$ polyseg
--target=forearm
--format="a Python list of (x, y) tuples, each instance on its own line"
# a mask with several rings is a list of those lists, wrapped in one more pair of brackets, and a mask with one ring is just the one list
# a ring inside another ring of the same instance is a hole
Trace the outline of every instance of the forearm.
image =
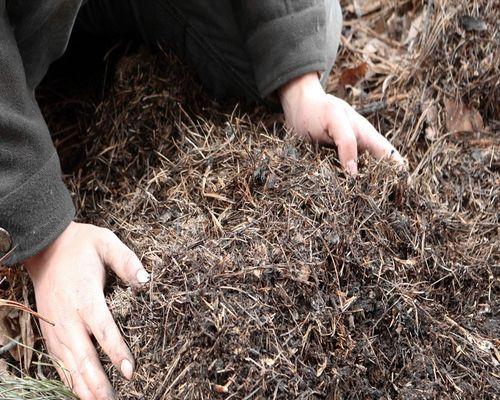
[(34, 254), (48, 244), (60, 233), (73, 217), (74, 211), (70, 196), (61, 179), (59, 161), (50, 137), (49, 132), (27, 82), (24, 66), (4, 5), (0, 4), (0, 226), (3, 230), (3, 245), (0, 249), (0, 259), (13, 247), (11, 257), (3, 262), (9, 264), (14, 263)]

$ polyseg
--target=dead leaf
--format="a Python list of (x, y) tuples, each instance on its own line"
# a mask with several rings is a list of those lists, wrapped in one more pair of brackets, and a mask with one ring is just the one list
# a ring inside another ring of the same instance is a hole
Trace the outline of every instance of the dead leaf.
[(4, 306), (0, 306), (0, 348), (10, 342), (11, 339), (16, 337), (17, 333), (16, 333), (9, 317), (10, 311), (11, 313), (11, 308)]
[(208, 198), (212, 198), (220, 201), (229, 203), (230, 204), (234, 204), (234, 201), (231, 200), (223, 196), (216, 193), (210, 192), (207, 192), (203, 193), (203, 195)]
[(258, 278), (260, 279), (262, 275), (262, 269), (260, 268), (254, 268), (256, 269), (252, 269), (252, 273)]
[(316, 372), (316, 377), (320, 377), (323, 373), (327, 366), (327, 357), (324, 357), (324, 359), (322, 363), (319, 367), (317, 371)]
[(360, 17), (371, 13), (380, 9), (382, 5), (382, 1), (378, 0), (353, 0), (353, 4), (354, 10), (357, 16)]
[(215, 392), (220, 394), (224, 393), (228, 393), (229, 390), (228, 389), (226, 386), (221, 386), (223, 385), (216, 384), (214, 387)]
[(234, 374), (228, 381), (225, 385), (215, 384), (214, 387), (215, 392), (220, 394), (225, 393), (229, 393), (229, 387), (233, 382), (234, 378)]
[(371, 38), (365, 45), (362, 51), (364, 60), (372, 62), (373, 56), (374, 55), (385, 58), (389, 60), (394, 61), (394, 49), (392, 49), (384, 42), (377, 38)]
[(7, 362), (3, 359), (0, 359), (0, 382), (2, 378), (12, 377), (12, 375), (9, 371)]
[(368, 64), (364, 62), (354, 68), (350, 68), (343, 71), (340, 77), (339, 82), (342, 86), (354, 86), (359, 82), (365, 79), (368, 73)]
[[(31, 314), (26, 312), (22, 312), (19, 318), (19, 322), (21, 337), (21, 342), (23, 343), (22, 350), (21, 348), (23, 360), (25, 370), (28, 371), (29, 367), (30, 367), (33, 353), (34, 341), (34, 334), (31, 321)], [(29, 306), (28, 291), (26, 282), (24, 282), (23, 287), (23, 298), (24, 302), (27, 307)]]
[(425, 119), (427, 126), (425, 131), (425, 135), (426, 139), (433, 141), (437, 138), (439, 132), (438, 123), (438, 110), (436, 104), (431, 100), (427, 100), (422, 103), (423, 114), (425, 115)]
[(404, 43), (406, 45), (410, 44), (411, 45), (422, 31), (424, 19), (423, 18), (423, 14), (422, 12), (413, 20)]
[(303, 264), (300, 268), (300, 270), (298, 276), (300, 280), (304, 281), (308, 281), (311, 273), (310, 268), (307, 264)]
[(4, 352), (9, 352), (10, 354), (16, 361), (20, 361), (21, 357), (18, 346), (16, 345), (16, 341), (19, 341), (21, 339), (18, 322), (20, 313), (18, 310), (10, 308), (11, 307), (1, 306), (0, 309), (0, 347), (4, 346)]
[(277, 358), (274, 359), (270, 357), (265, 357), (263, 358), (262, 359), (262, 363), (267, 366), (270, 367), (274, 366), (274, 365), (276, 362)]
[(470, 16), (463, 16), (460, 18), (460, 22), (463, 28), (467, 31), (474, 31), (479, 32), (486, 31), (487, 29), (487, 24), (482, 20), (478, 18)]
[(448, 132), (452, 133), (465, 132), (475, 132), (484, 130), (484, 124), (481, 114), (474, 108), (466, 105), (460, 100), (453, 100), (445, 97), (444, 102), (446, 114), (446, 125)]
[(20, 327), (21, 339), (22, 346), (18, 346), (18, 350), (22, 356), (23, 364), (26, 371), (28, 370), (31, 363), (33, 353), (34, 339), (34, 335), (31, 323), (31, 315), (28, 313), (21, 313), (19, 317), (19, 323)]

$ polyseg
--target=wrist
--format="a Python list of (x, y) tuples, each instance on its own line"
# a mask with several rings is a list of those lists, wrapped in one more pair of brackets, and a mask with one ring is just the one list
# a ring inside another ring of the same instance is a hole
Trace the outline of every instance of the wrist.
[(71, 231), (76, 228), (76, 223), (72, 221), (58, 237), (51, 243), (46, 247), (40, 251), (40, 252), (25, 260), (24, 260), (23, 264), (33, 282), (35, 282), (44, 272), (45, 266), (51, 264), (47, 262), (51, 257), (52, 254), (60, 244), (64, 240), (67, 235), (71, 234)]
[(297, 104), (299, 104), (302, 99), (310, 97), (314, 97), (325, 94), (324, 90), (322, 86), (317, 72), (312, 72), (300, 76), (289, 81), (280, 88), (278, 92), (284, 112), (292, 108)]
[(42, 261), (46, 258), (45, 254), (48, 248), (45, 248), (37, 254), (23, 261), (22, 265), (23, 264), (31, 279), (34, 284), (38, 281), (41, 276), (43, 276), (45, 268), (44, 269), (45, 263)]

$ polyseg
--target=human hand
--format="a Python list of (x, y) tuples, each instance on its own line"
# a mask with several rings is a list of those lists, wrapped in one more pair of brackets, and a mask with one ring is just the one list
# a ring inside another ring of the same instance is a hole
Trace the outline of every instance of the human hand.
[(83, 400), (106, 400), (115, 398), (113, 389), (100, 363), (98, 355), (91, 340), (92, 334), (124, 378), (131, 379), (134, 368), (133, 357), (118, 329), (107, 306), (103, 292), (105, 277), (105, 265), (112, 268), (123, 281), (136, 286), (146, 283), (149, 277), (136, 255), (129, 249), (109, 230), (91, 225), (72, 222), (60, 236), (48, 247), (37, 255), (24, 262), (34, 285), (38, 312), (55, 324), (53, 326), (41, 320), (41, 328), (49, 353), (59, 359), (64, 369), (58, 367), (58, 372), (65, 383)]
[(402, 157), (386, 138), (379, 133), (365, 118), (360, 115), (348, 104), (344, 101), (331, 95), (325, 93), (320, 83), (317, 73), (310, 73), (295, 79), (282, 86), (279, 93), (287, 125), (295, 130), (298, 134), (311, 141), (329, 145), (336, 145), (340, 162), (345, 169), (352, 175), (356, 175), (358, 170), (357, 162), (358, 158), (358, 152), (368, 151), (371, 155), (378, 159), (389, 157), (399, 164), (404, 165)]

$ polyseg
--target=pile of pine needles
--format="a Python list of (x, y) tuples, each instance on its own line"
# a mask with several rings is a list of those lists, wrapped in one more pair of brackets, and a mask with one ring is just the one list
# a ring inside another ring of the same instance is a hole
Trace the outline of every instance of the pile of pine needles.
[[(362, 157), (359, 177), (351, 179), (340, 170), (335, 151), (304, 144), (284, 128), (279, 118), (263, 109), (220, 105), (205, 95), (186, 68), (171, 53), (141, 51), (122, 58), (102, 98), (84, 103), (46, 101), (44, 109), (60, 149), (77, 208), (79, 220), (111, 228), (140, 256), (153, 278), (146, 292), (134, 293), (110, 276), (109, 305), (138, 362), (134, 381), (125, 383), (102, 356), (120, 399), (215, 398), (307, 398), (362, 399), (493, 398), (500, 392), (499, 237), (499, 108), (498, 7), (487, 1), (343, 1), (346, 20), (341, 54), (327, 89), (348, 99), (385, 133), (408, 160), (409, 172), (397, 171), (389, 164)], [(68, 136), (64, 114), (77, 117)]]

